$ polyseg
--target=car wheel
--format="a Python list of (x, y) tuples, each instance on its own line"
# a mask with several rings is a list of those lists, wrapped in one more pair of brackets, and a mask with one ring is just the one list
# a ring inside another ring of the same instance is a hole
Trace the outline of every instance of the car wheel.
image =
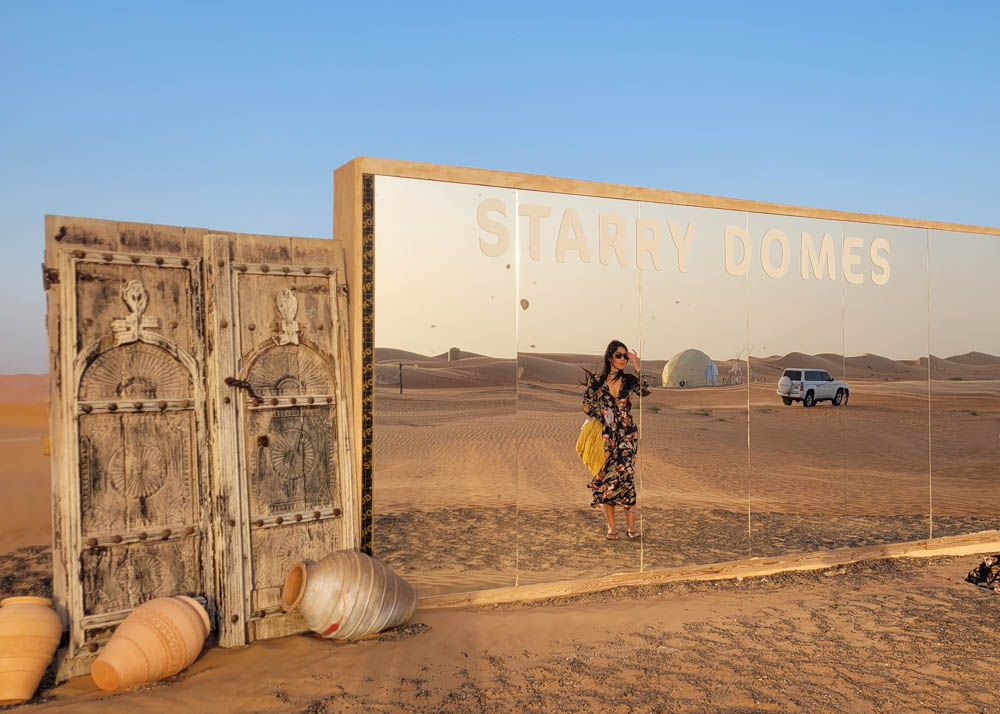
[(803, 400), (803, 406), (808, 408), (815, 405), (815, 397), (813, 391), (808, 391), (805, 396)]
[(840, 406), (844, 400), (844, 393), (842, 389), (838, 389), (835, 396), (832, 401), (833, 406)]
[(787, 397), (782, 397), (782, 402), (783, 400), (784, 405), (788, 406), (792, 404), (793, 400), (791, 398)]
[(843, 397), (841, 404), (841, 406), (846, 406), (848, 403), (850, 394), (849, 390), (844, 392)]

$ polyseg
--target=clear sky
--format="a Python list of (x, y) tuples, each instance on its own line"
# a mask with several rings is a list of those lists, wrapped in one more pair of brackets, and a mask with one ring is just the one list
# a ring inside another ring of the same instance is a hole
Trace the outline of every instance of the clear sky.
[(45, 371), (44, 303), (40, 275), (44, 213), (211, 227), (226, 230), (325, 237), (332, 233), (332, 170), (358, 154), (573, 177), (812, 206), (995, 226), (1000, 225), (1000, 46), (996, 41), (1000, 10), (994, 3), (717, 3), (672, 5), (665, 3), (304, 3), (276, 4), (4, 2), (0, 6), (0, 234), (3, 247), (0, 373)]

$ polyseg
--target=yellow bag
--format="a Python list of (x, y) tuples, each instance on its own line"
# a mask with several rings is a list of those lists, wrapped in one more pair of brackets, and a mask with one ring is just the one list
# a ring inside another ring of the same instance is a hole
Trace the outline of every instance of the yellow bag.
[(603, 469), (606, 459), (603, 436), (603, 426), (601, 421), (592, 418), (584, 422), (575, 448), (585, 464), (595, 476)]

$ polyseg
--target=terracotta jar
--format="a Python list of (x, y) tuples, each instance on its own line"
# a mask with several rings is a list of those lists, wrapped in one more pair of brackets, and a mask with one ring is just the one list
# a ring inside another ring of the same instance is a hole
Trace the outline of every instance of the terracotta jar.
[(52, 602), (47, 597), (9, 597), (0, 601), (0, 705), (22, 702), (32, 697), (58, 645), (62, 631), (61, 617), (52, 609)]
[(403, 624), (411, 617), (417, 602), (416, 589), (377, 560), (356, 551), (340, 550), (327, 556), (317, 563), (309, 564), (301, 562), (294, 566), (286, 579), (282, 596), (282, 608), (287, 612), (298, 608), (310, 629), (325, 638), (344, 639), (366, 635)]
[(176, 674), (194, 662), (203, 647), (204, 641), (211, 629), (208, 614), (199, 602), (186, 596), (156, 598), (140, 605), (119, 625), (99, 656), (91, 665), (91, 676), (99, 688), (110, 691), (156, 681)]

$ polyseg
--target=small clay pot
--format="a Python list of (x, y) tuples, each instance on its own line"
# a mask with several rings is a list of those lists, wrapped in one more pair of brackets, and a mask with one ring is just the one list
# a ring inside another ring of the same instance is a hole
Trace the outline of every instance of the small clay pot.
[(52, 608), (52, 601), (46, 597), (9, 597), (0, 601), (0, 706), (26, 701), (32, 697), (57, 648), (62, 632), (62, 622), (59, 616)]
[(91, 665), (91, 677), (100, 689), (110, 691), (135, 686), (175, 675), (195, 661), (211, 628), (208, 614), (198, 601), (186, 596), (155, 598), (136, 608), (118, 627), (99, 656)]
[(282, 609), (287, 612), (298, 608), (310, 630), (326, 638), (345, 639), (374, 633), (403, 624), (411, 617), (417, 602), (416, 588), (375, 559), (356, 551), (340, 550), (327, 556), (317, 563), (309, 564), (301, 562), (294, 566), (286, 579), (282, 596)]

